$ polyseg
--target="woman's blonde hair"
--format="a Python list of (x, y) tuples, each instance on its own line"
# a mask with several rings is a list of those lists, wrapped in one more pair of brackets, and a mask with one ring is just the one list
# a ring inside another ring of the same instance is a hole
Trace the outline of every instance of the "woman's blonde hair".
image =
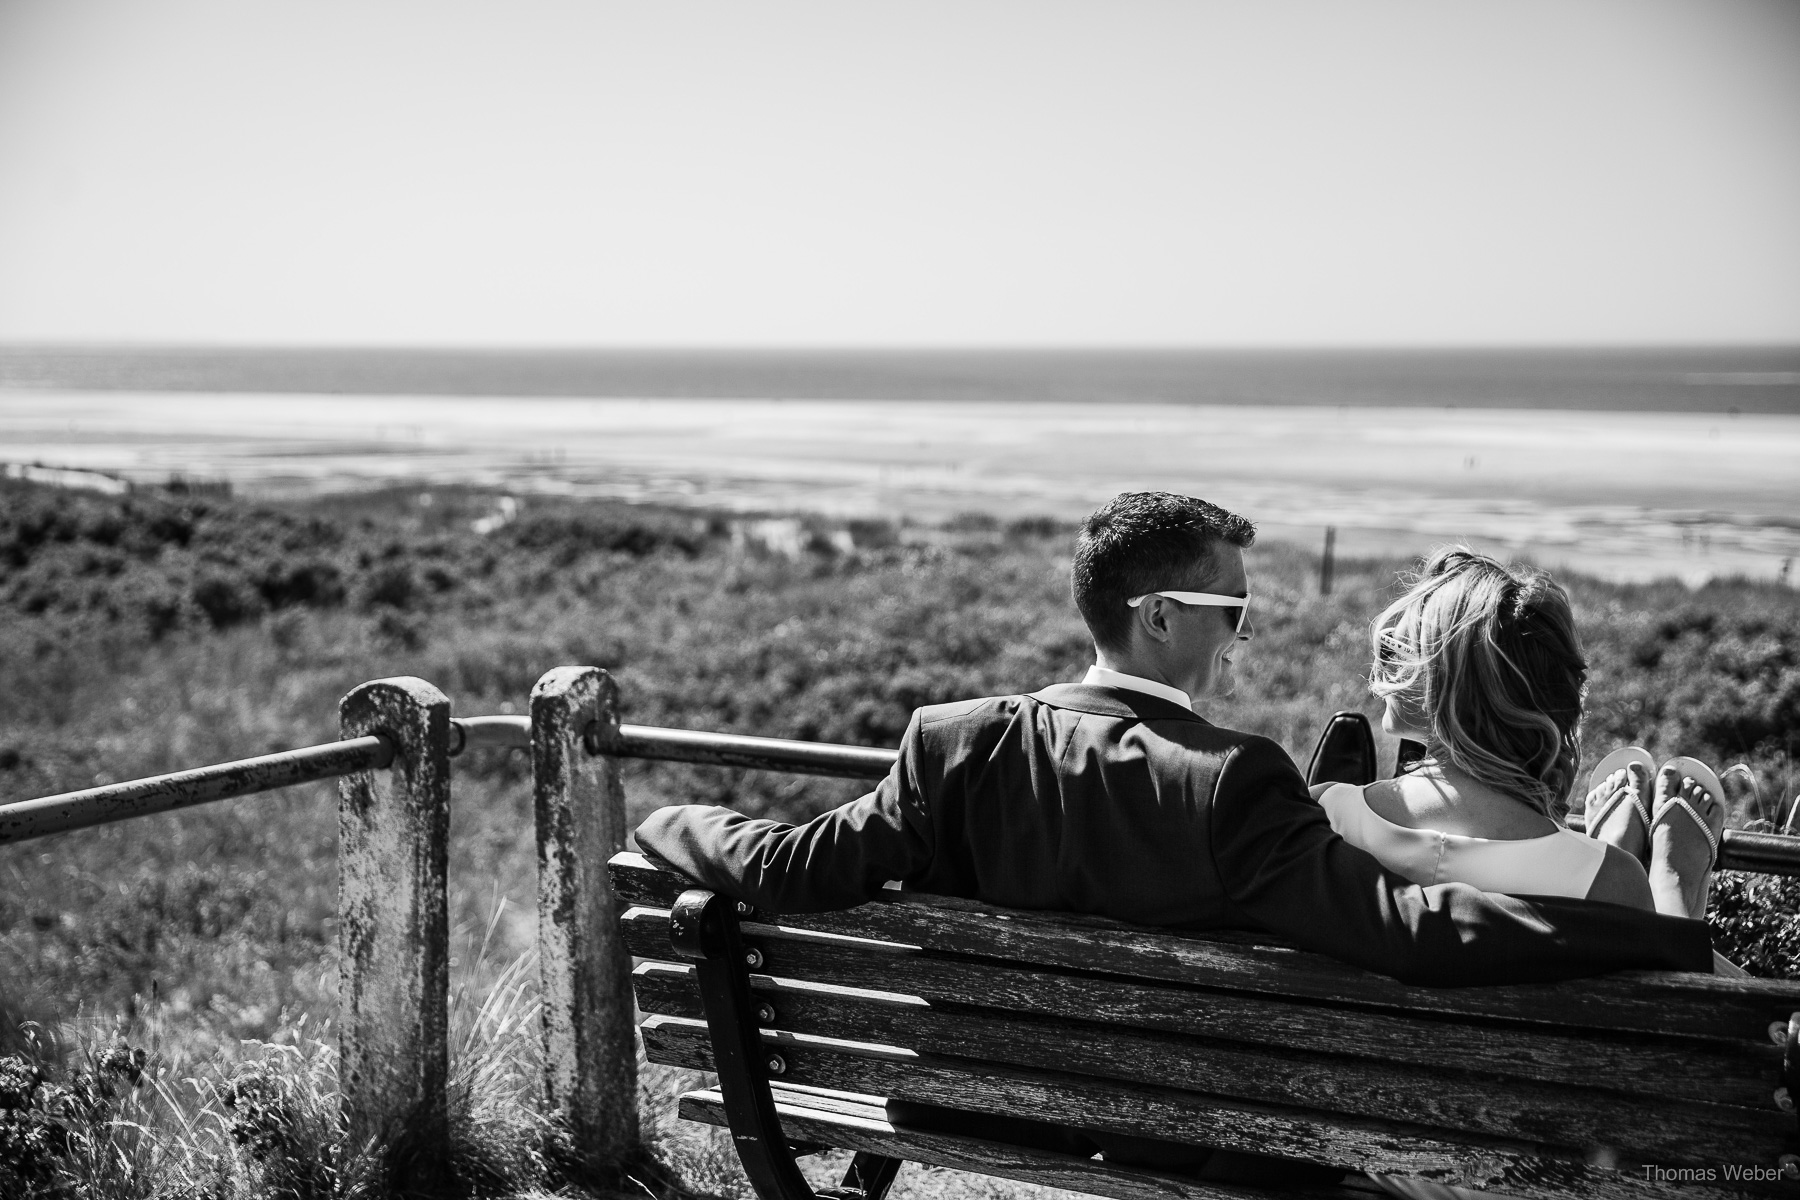
[(1428, 559), (1406, 593), (1373, 622), (1374, 662), (1370, 690), (1380, 698), (1394, 697), (1408, 721), (1429, 730), (1429, 752), (1481, 782), (1558, 819), (1573, 785), (1579, 761), (1579, 727), (1587, 666), (1579, 644), (1567, 592), (1546, 573), (1531, 567), (1511, 567), (1461, 546), (1439, 549)]

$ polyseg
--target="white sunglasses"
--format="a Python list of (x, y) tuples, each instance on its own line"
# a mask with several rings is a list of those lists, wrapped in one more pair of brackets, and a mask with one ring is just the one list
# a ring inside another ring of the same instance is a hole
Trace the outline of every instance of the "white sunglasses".
[(1181, 591), (1159, 591), (1129, 598), (1127, 602), (1129, 607), (1137, 607), (1150, 596), (1161, 596), (1184, 604), (1238, 609), (1233, 632), (1240, 635), (1247, 617), (1249, 595), (1239, 597), (1208, 593)]

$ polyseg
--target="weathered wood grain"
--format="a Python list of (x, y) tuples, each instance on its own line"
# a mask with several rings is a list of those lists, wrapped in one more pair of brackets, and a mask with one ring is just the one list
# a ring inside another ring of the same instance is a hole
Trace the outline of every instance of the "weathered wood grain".
[[(1764, 1035), (1756, 1043), (1667, 1038), (1607, 1031), (1572, 1033), (1543, 1027), (1323, 1006), (1314, 1003), (936, 956), (930, 952), (866, 947), (859, 942), (751, 923), (745, 932), (765, 955), (763, 975), (859, 988), (887, 989), (915, 995), (935, 1004), (961, 1004), (1274, 1046), (1324, 1049), (1334, 1054), (1420, 1066), (1465, 1070), (1554, 1084), (1601, 1088), (1656, 1097), (1673, 1094), (1692, 1100), (1762, 1109), (1770, 1107), (1781, 1053)], [(640, 958), (668, 958), (667, 919), (659, 910), (638, 908), (625, 918), (627, 943)]]
[(638, 1151), (637, 1078), (628, 954), (622, 942), (609, 876), (598, 865), (626, 843), (624, 796), (617, 760), (588, 751), (589, 730), (617, 725), (617, 688), (605, 672), (591, 667), (556, 667), (539, 679), (530, 697), (530, 739), (533, 767), (537, 861), (538, 937), (545, 1100), (550, 1113), (568, 1135), (571, 1148), (589, 1170), (600, 1171), (623, 1162)]
[[(1266, 1190), (1203, 1182), (1189, 1177), (933, 1131), (893, 1126), (879, 1106), (828, 1104), (818, 1092), (776, 1088), (776, 1105), (784, 1130), (793, 1138), (931, 1165), (1125, 1200), (1270, 1200)], [(723, 1126), (728, 1125), (720, 1092), (706, 1089), (681, 1096), (678, 1110), (683, 1119)], [(1282, 1195), (1302, 1200), (1374, 1200), (1386, 1194), (1359, 1187), (1345, 1186), (1328, 1188), (1287, 1188)]]
[[(1460, 988), (1413, 987), (1324, 957), (1272, 945), (1259, 935), (1148, 929), (1086, 915), (1018, 912), (959, 899), (885, 891), (869, 903), (841, 912), (779, 917), (778, 926), (888, 941), (936, 951), (1183, 983), (1212, 988), (1418, 1012), (1487, 1017), (1518, 1022), (1755, 1042), (1771, 1022), (1800, 1010), (1800, 983), (1665, 972), (1628, 972), (1566, 983)], [(616, 890), (625, 904), (666, 908), (688, 884), (628, 851), (612, 859)]]
[(384, 1178), (435, 1184), (449, 1155), (446, 1107), (448, 994), (447, 852), (450, 796), (449, 737), (450, 699), (422, 678), (400, 677), (363, 683), (340, 701), (340, 729), (346, 740), (376, 736), (395, 747), (389, 767), (347, 773), (339, 782), (338, 908), (340, 957), (338, 1013), (339, 1066), (343, 1119), (352, 1146), (380, 1146)]
[[(865, 997), (847, 988), (811, 987), (761, 993), (773, 1002), (780, 1031), (897, 1047), (976, 1062), (1058, 1071), (1332, 1114), (1400, 1121), (1425, 1127), (1573, 1147), (1608, 1145), (1645, 1161), (1674, 1166), (1710, 1166), (1720, 1161), (1775, 1162), (1792, 1141), (1793, 1118), (1770, 1105), (1762, 1112), (1660, 1097), (1652, 1099), (1532, 1082), (1504, 1081), (1463, 1071), (1431, 1070), (1302, 1050), (1244, 1046), (1174, 1034), (1123, 1031), (1087, 1023), (900, 1002), (883, 994)], [(638, 1003), (648, 1011), (703, 1019), (699, 993), (689, 978), (673, 967), (638, 970)]]
[[(1053, 1071), (1022, 1069), (794, 1034), (766, 1034), (764, 1044), (785, 1059), (782, 1081), (1200, 1145), (1308, 1160), (1359, 1171), (1377, 1170), (1549, 1200), (1630, 1200), (1646, 1196), (1676, 1197), (1789, 1194), (1779, 1185), (1653, 1184), (1645, 1179), (1639, 1163), (1625, 1160), (1608, 1167), (1582, 1161), (1565, 1150), (1364, 1118), (1324, 1118), (1313, 1112), (1216, 1099), (1162, 1087), (1107, 1081)], [(705, 1023), (676, 1017), (652, 1016), (640, 1027), (651, 1061), (701, 1070), (710, 1069)]]

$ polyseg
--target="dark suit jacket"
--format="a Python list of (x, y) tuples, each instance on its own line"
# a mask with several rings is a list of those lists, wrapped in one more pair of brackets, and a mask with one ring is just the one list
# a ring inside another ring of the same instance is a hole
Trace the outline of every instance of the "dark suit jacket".
[(1402, 980), (1439, 985), (1545, 981), (1627, 968), (1712, 970), (1706, 924), (1576, 899), (1497, 897), (1457, 883), (1422, 888), (1386, 871), (1372, 857), (1336, 836), (1289, 757), (1269, 739), (1218, 728), (1175, 703), (1135, 692), (1083, 685), (1057, 685), (1032, 695), (974, 700), (919, 709), (908, 728), (894, 770), (870, 794), (799, 826), (749, 818), (715, 806), (674, 806), (651, 814), (635, 835), (645, 854), (707, 886), (770, 911), (795, 913), (855, 907), (894, 879), (910, 890), (982, 900), (1004, 906), (1100, 914), (1146, 925), (1267, 930), (1293, 943)]

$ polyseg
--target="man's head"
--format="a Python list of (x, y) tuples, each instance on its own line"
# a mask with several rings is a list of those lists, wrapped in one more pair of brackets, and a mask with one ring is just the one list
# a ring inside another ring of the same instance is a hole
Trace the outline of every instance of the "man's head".
[[(1230, 609), (1185, 604), (1152, 593), (1174, 590), (1244, 596), (1248, 590), (1241, 550), (1253, 544), (1255, 533), (1250, 521), (1202, 500), (1158, 492), (1122, 493), (1087, 518), (1078, 536), (1073, 564), (1073, 595), (1103, 662), (1118, 669), (1171, 684), (1198, 698), (1224, 684), (1235, 642), (1254, 633), (1249, 621), (1234, 629), (1235, 616)], [(1128, 603), (1133, 597), (1145, 597), (1135, 608)]]

